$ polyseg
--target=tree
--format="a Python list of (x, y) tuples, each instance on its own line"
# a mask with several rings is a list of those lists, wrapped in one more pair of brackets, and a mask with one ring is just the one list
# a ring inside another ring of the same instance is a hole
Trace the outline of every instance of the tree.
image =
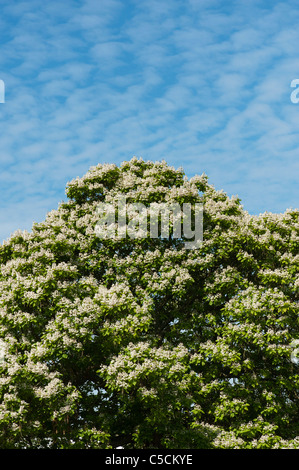
[[(0, 368), (0, 448), (112, 448), (121, 445), (127, 448), (299, 448), (298, 364), (291, 360), (292, 344), (298, 337), (298, 210), (288, 210), (283, 214), (267, 213), (252, 217), (243, 209), (240, 200), (214, 188), (204, 174), (188, 179), (181, 168), (176, 170), (165, 162), (151, 162), (135, 158), (121, 165), (101, 164), (91, 168), (86, 175), (67, 184), (68, 200), (48, 214), (44, 222), (34, 224), (31, 232), (16, 232), (0, 246), (0, 334), (2, 349)], [(100, 237), (94, 229), (99, 219), (99, 203), (113, 203), (121, 193), (128, 201), (149, 206), (155, 203), (203, 203), (203, 242), (195, 249), (186, 249), (183, 235), (179, 238), (162, 236), (137, 238)]]

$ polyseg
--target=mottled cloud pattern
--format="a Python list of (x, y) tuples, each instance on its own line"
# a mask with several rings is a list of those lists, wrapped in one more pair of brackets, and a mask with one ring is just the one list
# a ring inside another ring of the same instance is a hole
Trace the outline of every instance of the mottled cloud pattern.
[(165, 159), (171, 165), (184, 168), (188, 176), (207, 173), (210, 183), (232, 195), (240, 196), (245, 209), (254, 214), (266, 211), (281, 212), (290, 207), (298, 207), (299, 104), (291, 103), (291, 81), (299, 76), (299, 7), (296, 1), (242, 1), (226, 2), (222, 0), (73, 0), (42, 2), (36, 0), (22, 1), (12, 0), (1, 2), (0, 35), (0, 78), (5, 84), (5, 103), (0, 103), (0, 190), (1, 196), (0, 237), (1, 241), (18, 228), (30, 230), (33, 222), (43, 220), (46, 214), (65, 198), (64, 191), (67, 181), (86, 173), (90, 166), (106, 162), (120, 163), (135, 156), (153, 160)]

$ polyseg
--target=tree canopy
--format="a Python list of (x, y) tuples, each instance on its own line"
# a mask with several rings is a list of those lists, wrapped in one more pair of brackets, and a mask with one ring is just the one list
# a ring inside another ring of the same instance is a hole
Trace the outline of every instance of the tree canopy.
[[(48, 214), (43, 222), (33, 224), (31, 232), (16, 231), (0, 247), (0, 448), (152, 448), (299, 448), (299, 364), (290, 357), (298, 338), (298, 209), (288, 209), (282, 214), (265, 213), (255, 217), (244, 210), (240, 200), (214, 188), (204, 174), (188, 179), (181, 168), (175, 169), (164, 161), (154, 162), (134, 158), (119, 165), (101, 164), (90, 168), (86, 175), (69, 182), (66, 189), (68, 199)], [(95, 231), (99, 215), (97, 209), (100, 202), (112, 203), (120, 193), (129, 201), (142, 203), (147, 207), (153, 203), (203, 203), (203, 241), (197, 249), (186, 249), (182, 239), (157, 237), (129, 238), (100, 238)]]

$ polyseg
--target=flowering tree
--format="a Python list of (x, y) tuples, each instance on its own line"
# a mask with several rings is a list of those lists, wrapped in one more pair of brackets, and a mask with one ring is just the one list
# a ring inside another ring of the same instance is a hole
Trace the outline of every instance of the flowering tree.
[[(238, 198), (229, 197), (209, 184), (205, 175), (186, 178), (182, 169), (176, 170), (163, 162), (148, 162), (135, 158), (119, 166), (106, 164), (92, 167), (83, 178), (77, 178), (68, 184), (66, 192), (69, 200), (48, 214), (45, 221), (34, 225), (30, 233), (17, 231), (0, 246), (0, 448), (113, 448), (120, 445), (129, 448), (299, 448), (299, 365), (291, 360), (292, 344), (298, 337), (298, 210), (288, 210), (283, 214), (249, 215), (242, 207)], [(130, 200), (147, 206), (155, 202), (204, 203), (203, 243), (196, 249), (186, 249), (182, 239), (156, 237), (130, 238), (100, 238), (94, 230), (98, 220), (97, 208), (100, 202), (113, 202), (120, 193)]]

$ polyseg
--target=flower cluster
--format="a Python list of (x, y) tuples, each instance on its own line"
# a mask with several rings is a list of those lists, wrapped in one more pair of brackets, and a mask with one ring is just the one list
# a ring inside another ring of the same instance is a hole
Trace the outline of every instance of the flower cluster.
[[(86, 175), (69, 182), (66, 189), (68, 200), (47, 215), (45, 221), (33, 225), (31, 232), (17, 231), (0, 246), (0, 447), (11, 448), (47, 447), (60, 448), (135, 447), (202, 448), (299, 448), (298, 392), (299, 383), (298, 364), (291, 360), (292, 345), (299, 337), (298, 314), (298, 210), (288, 210), (282, 214), (263, 213), (253, 217), (242, 208), (240, 200), (214, 188), (204, 174), (188, 179), (182, 170), (168, 166), (166, 162), (153, 162), (135, 158), (118, 166), (111, 164), (100, 164), (91, 168)], [(156, 203), (204, 203), (203, 244), (194, 250), (187, 250), (180, 239), (157, 237), (110, 239), (97, 237), (98, 203), (114, 203), (120, 193), (131, 203), (140, 202), (147, 206)]]

